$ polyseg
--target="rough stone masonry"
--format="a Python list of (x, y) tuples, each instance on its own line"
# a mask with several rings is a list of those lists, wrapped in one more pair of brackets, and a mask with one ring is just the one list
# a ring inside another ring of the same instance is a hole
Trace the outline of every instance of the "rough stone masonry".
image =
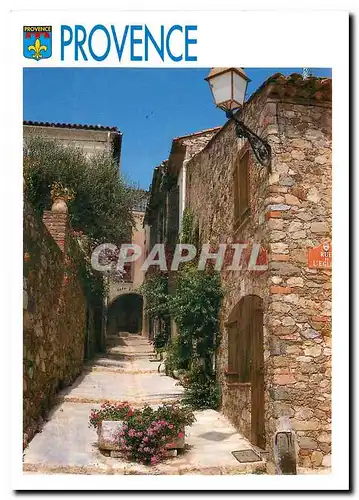
[(77, 245), (76, 240), (71, 236), (67, 214), (44, 211), (42, 223), (25, 196), (24, 205), (24, 294), (23, 331), (23, 445), (26, 446), (37, 430), (39, 425), (55, 401), (57, 391), (73, 382), (82, 370), (86, 330), (90, 336), (90, 330), (86, 325), (86, 315), (92, 306), (87, 301), (80, 278), (68, 265), (68, 247)]
[[(273, 437), (279, 417), (288, 416), (295, 432), (299, 465), (310, 467), (330, 466), (331, 450), (331, 269), (312, 269), (308, 267), (308, 249), (331, 239), (331, 79), (311, 78), (304, 80), (297, 73), (287, 77), (277, 74), (266, 81), (251, 97), (244, 107), (242, 119), (259, 135), (268, 141), (272, 149), (271, 169), (262, 168), (256, 161), (246, 140), (236, 138), (233, 121), (228, 122), (209, 142), (205, 148), (188, 162), (187, 203), (199, 220), (201, 243), (259, 242), (268, 252), (268, 270), (259, 274), (242, 271), (222, 271), (222, 281), (226, 293), (221, 312), (221, 342), (217, 362), (218, 377), (222, 391), (222, 410), (247, 437), (251, 438), (252, 383), (232, 383), (226, 375), (228, 368), (228, 336), (227, 321), (235, 307), (246, 295), (257, 295), (263, 302), (265, 434), (266, 449), (271, 453)], [(233, 170), (236, 159), (246, 151), (250, 150), (249, 167), (249, 188), (250, 212), (248, 217), (238, 229), (234, 223), (234, 208)]]

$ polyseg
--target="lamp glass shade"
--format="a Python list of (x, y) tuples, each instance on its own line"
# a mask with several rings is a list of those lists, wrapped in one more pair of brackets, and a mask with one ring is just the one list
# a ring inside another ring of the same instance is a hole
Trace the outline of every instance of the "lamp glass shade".
[(242, 76), (235, 72), (233, 72), (233, 98), (234, 102), (239, 103), (241, 107), (242, 106), (244, 102), (245, 95), (247, 87), (248, 80), (242, 77)]
[(224, 103), (227, 103), (228, 100), (230, 100), (232, 91), (231, 86), (231, 72), (227, 72), (215, 76), (209, 80), (209, 83), (216, 106), (219, 106)]
[(234, 110), (243, 106), (248, 81), (250, 81), (241, 68), (219, 68), (212, 70), (206, 79), (209, 83), (215, 104), (222, 109), (227, 110)]

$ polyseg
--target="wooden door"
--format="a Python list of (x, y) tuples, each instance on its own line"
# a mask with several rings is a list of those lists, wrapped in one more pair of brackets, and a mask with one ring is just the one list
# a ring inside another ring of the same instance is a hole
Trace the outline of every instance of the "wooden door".
[(256, 296), (247, 297), (248, 303), (248, 307), (246, 307), (249, 317), (249, 321), (251, 344), (251, 440), (253, 444), (263, 449), (265, 448), (264, 402), (264, 358), (263, 335), (263, 316), (262, 299)]

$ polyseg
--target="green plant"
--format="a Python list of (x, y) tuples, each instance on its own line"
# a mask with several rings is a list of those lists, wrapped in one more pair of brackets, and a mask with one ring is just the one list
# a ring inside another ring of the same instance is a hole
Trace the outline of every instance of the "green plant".
[(205, 373), (212, 374), (212, 361), (216, 351), (219, 341), (219, 325), (218, 320), (220, 307), (223, 294), (219, 276), (215, 271), (202, 271), (193, 266), (187, 266), (179, 273), (175, 295), (171, 296), (169, 302), (171, 314), (175, 321), (179, 331), (178, 337), (182, 348), (182, 352), (184, 356), (184, 361), (193, 358), (201, 358), (205, 366)]
[(181, 238), (180, 238), (182, 243), (192, 244), (199, 248), (199, 228), (198, 223), (196, 223), (194, 215), (190, 209), (186, 207), (183, 213), (182, 223)]
[(146, 298), (146, 311), (152, 316), (160, 319), (168, 316), (168, 280), (166, 275), (161, 273), (155, 273), (155, 274), (148, 276), (139, 289), (140, 293)]
[(171, 374), (176, 370), (186, 370), (189, 368), (191, 360), (192, 348), (183, 342), (181, 342), (178, 336), (174, 338), (167, 344), (165, 361), (166, 373)]
[(170, 320), (168, 302), (168, 278), (166, 274), (160, 273), (155, 273), (146, 277), (146, 279), (139, 289), (145, 299), (145, 308), (152, 321), (156, 320), (159, 327), (154, 339), (154, 346), (157, 352), (163, 349), (167, 343), (169, 338), (169, 328)]
[(195, 417), (191, 408), (185, 405), (177, 403), (172, 404), (164, 404), (160, 406), (155, 410), (155, 414), (156, 418), (161, 420), (165, 420), (169, 422), (174, 425), (176, 431), (180, 431), (185, 426), (189, 426), (193, 424), (195, 420)]
[(127, 183), (118, 171), (118, 167), (110, 151), (89, 156), (81, 149), (70, 145), (65, 146), (55, 140), (51, 140), (36, 136), (26, 138), (27, 154), (24, 158), (24, 172), (25, 186), (28, 199), (37, 212), (42, 215), (43, 210), (51, 208), (51, 196), (62, 192), (68, 195), (69, 219), (74, 230), (83, 232), (90, 240), (93, 246), (105, 242), (112, 242), (117, 244), (129, 238), (134, 223), (132, 208), (143, 194)]
[(189, 373), (184, 377), (185, 385), (184, 403), (196, 409), (218, 408), (220, 397), (216, 382), (216, 378), (213, 367), (213, 363), (219, 343), (219, 314), (221, 302), (223, 295), (219, 274), (211, 269), (203, 271), (192, 265), (187, 265), (179, 272), (175, 294), (170, 297), (169, 304), (171, 314), (175, 321), (178, 329), (178, 336), (169, 347), (166, 363), (166, 369), (171, 372), (175, 369), (186, 369)]
[(122, 402), (117, 404), (108, 402), (102, 403), (100, 409), (92, 409), (90, 415), (89, 421), (90, 425), (96, 429), (100, 425), (103, 420), (116, 421), (121, 421), (126, 419), (133, 414), (133, 410), (130, 405), (126, 402)]
[(214, 375), (210, 376), (197, 368), (192, 370), (187, 376), (184, 383), (185, 389), (183, 400), (183, 403), (196, 410), (213, 409), (217, 409), (220, 403), (220, 391)]

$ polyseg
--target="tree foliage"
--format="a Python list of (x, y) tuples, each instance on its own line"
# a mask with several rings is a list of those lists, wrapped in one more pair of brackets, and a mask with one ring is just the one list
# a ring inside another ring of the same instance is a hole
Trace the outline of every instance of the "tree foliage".
[(82, 232), (89, 237), (94, 245), (104, 242), (109, 242), (117, 244), (130, 238), (133, 225), (132, 207), (141, 195), (133, 186), (127, 184), (124, 179), (119, 173), (117, 165), (110, 152), (103, 152), (91, 156), (86, 155), (82, 149), (69, 145), (65, 146), (56, 140), (51, 140), (35, 136), (26, 139), (26, 155), (24, 161), (24, 175), (28, 198), (36, 210), (41, 214), (43, 210), (51, 209), (51, 189), (54, 184), (60, 184), (74, 193), (74, 197), (68, 203), (70, 221), (74, 230)]

